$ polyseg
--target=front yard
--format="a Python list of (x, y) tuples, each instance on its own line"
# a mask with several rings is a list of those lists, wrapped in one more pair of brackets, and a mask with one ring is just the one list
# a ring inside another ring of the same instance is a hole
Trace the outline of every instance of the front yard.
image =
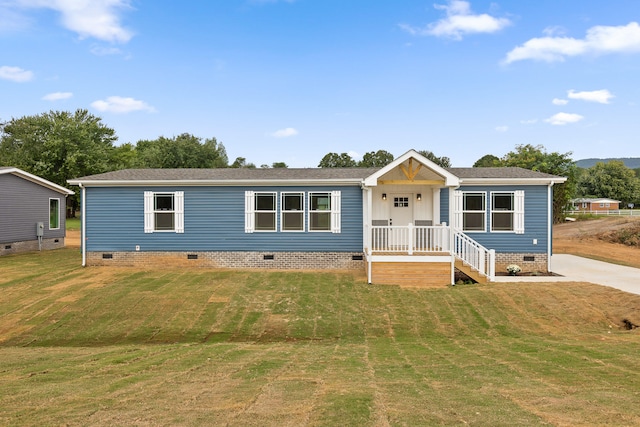
[(578, 283), (465, 285), (438, 290), (414, 290), (388, 286), (370, 286), (357, 277), (330, 273), (252, 272), (170, 269), (146, 271), (123, 268), (81, 268), (77, 248), (0, 258), (0, 425), (345, 425), (605, 425), (640, 425), (640, 334), (624, 328), (624, 319), (639, 316), (640, 297), (605, 287)]

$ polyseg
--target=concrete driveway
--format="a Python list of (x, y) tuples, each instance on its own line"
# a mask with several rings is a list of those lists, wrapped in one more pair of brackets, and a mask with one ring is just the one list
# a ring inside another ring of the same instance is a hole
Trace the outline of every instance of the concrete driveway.
[(556, 254), (551, 257), (551, 271), (562, 276), (540, 276), (536, 277), (522, 276), (496, 276), (496, 282), (588, 282), (611, 287), (624, 291), (640, 295), (640, 269), (636, 268), (617, 265), (572, 255), (562, 254)]

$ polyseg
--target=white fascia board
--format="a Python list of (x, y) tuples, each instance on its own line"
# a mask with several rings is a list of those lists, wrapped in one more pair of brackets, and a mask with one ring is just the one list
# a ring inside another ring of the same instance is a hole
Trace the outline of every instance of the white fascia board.
[(59, 185), (37, 176), (29, 173), (17, 168), (9, 168), (0, 170), (0, 174), (5, 174), (9, 173), (20, 177), (31, 182), (35, 183), (48, 188), (54, 191), (67, 195), (71, 195), (75, 194), (75, 192)]
[(324, 186), (328, 185), (335, 186), (361, 186), (363, 180), (359, 179), (346, 180), (342, 179), (312, 180), (303, 180), (299, 181), (285, 180), (94, 180), (96, 181), (72, 179), (67, 181), (71, 185), (81, 185), (87, 187), (113, 187), (136, 186)]
[(568, 178), (559, 177), (555, 178), (476, 178), (460, 179), (460, 186), (467, 185), (544, 185), (564, 183)]

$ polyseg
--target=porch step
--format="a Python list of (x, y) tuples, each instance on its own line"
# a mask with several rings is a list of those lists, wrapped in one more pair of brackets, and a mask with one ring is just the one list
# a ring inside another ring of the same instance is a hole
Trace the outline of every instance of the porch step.
[(482, 274), (467, 264), (466, 264), (461, 260), (456, 258), (454, 266), (460, 271), (468, 276), (475, 281), (479, 283), (486, 284), (490, 282), (487, 276)]

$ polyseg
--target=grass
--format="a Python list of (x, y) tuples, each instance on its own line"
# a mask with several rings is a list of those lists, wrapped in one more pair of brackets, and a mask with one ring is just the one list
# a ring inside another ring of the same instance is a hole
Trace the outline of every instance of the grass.
[(477, 285), (424, 290), (369, 285), (349, 275), (331, 273), (222, 271), (171, 269), (144, 271), (127, 268), (81, 268), (77, 249), (0, 257), (0, 425), (399, 425), (607, 425), (640, 425), (640, 337), (637, 330), (623, 329), (623, 319), (638, 319), (640, 297), (605, 287), (578, 283)]
[(69, 230), (76, 231), (81, 229), (81, 222), (80, 218), (68, 218), (65, 220), (66, 226), (66, 230)]

